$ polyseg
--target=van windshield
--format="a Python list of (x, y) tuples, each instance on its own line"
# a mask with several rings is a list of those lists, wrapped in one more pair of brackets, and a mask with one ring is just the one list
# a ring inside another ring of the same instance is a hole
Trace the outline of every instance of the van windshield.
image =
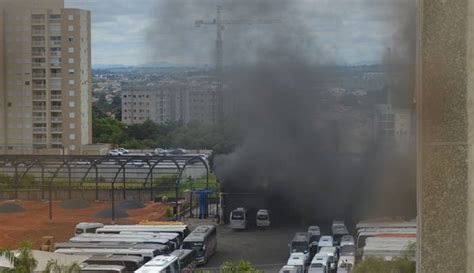
[(260, 220), (267, 220), (268, 219), (268, 215), (262, 214), (261, 214), (257, 216), (257, 219)]
[(232, 220), (243, 220), (244, 218), (244, 213), (239, 211), (237, 212), (233, 212), (232, 215)]
[(296, 241), (298, 242), (292, 242), (291, 247), (291, 249), (293, 253), (298, 252), (304, 252), (308, 250), (308, 244), (307, 242), (299, 241), (300, 242)]
[(204, 244), (202, 243), (204, 242), (184, 242), (183, 244), (183, 248), (186, 249), (192, 249), (197, 251), (202, 249)]

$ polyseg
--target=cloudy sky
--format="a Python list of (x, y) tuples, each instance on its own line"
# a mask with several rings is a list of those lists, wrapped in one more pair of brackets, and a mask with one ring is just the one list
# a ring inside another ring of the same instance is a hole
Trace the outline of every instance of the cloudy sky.
[[(244, 62), (252, 58), (250, 53), (273, 42), (265, 38), (279, 32), (294, 32), (294, 38), (288, 38), (296, 43), (302, 44), (304, 49), (313, 54), (307, 54), (323, 63), (353, 64), (378, 63), (388, 47), (403, 53), (404, 41), (403, 33), (406, 29), (407, 14), (406, 5), (409, 0), (217, 0), (66, 0), (66, 7), (89, 9), (92, 13), (93, 64), (126, 64), (130, 65), (163, 62), (187, 64), (198, 63), (214, 63), (215, 27), (205, 26), (197, 28), (193, 25), (196, 19), (207, 19), (212, 20), (215, 16), (217, 3), (224, 6), (223, 15), (224, 19), (264, 19), (279, 18), (286, 26), (246, 25), (228, 26), (224, 31), (224, 46), (226, 54), (226, 63)], [(407, 27), (414, 29), (415, 25)], [(265, 2), (272, 4), (261, 4)]]

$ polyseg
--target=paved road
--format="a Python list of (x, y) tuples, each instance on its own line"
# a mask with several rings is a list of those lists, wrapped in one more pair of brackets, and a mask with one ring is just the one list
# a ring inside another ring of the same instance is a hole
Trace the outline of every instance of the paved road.
[(267, 272), (277, 272), (286, 262), (289, 256), (288, 251), (288, 245), (296, 231), (304, 231), (294, 227), (281, 227), (264, 230), (260, 229), (253, 229), (245, 231), (234, 231), (225, 226), (218, 226), (218, 244), (217, 253), (204, 268), (213, 272), (217, 272), (220, 265), (226, 261), (231, 261), (248, 260), (256, 267)]

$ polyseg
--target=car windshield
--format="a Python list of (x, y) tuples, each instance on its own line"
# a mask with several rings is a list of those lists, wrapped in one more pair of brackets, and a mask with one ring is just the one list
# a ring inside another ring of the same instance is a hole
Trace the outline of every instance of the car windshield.
[(244, 213), (239, 211), (237, 212), (233, 212), (232, 215), (232, 220), (243, 220), (244, 218)]

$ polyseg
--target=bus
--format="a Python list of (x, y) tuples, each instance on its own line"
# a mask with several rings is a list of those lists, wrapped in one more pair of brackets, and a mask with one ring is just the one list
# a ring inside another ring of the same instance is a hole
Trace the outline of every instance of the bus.
[(155, 257), (164, 253), (159, 250), (149, 249), (97, 249), (75, 248), (70, 249), (59, 249), (55, 250), (55, 254), (56, 253), (71, 255), (92, 255), (90, 256), (99, 255), (105, 255), (109, 254), (114, 255), (125, 255), (143, 257), (144, 261), (148, 261)]
[(104, 225), (101, 223), (82, 222), (78, 224), (77, 224), (75, 228), (75, 234), (77, 235), (87, 233), (95, 233), (98, 228), (102, 228)]
[(89, 273), (125, 273), (126, 271), (124, 266), (114, 265), (85, 265), (85, 266), (81, 268), (80, 272)]
[(170, 254), (171, 256), (175, 256), (178, 258), (180, 267), (181, 273), (189, 273), (194, 272), (195, 266), (196, 252), (193, 250), (184, 249), (180, 249), (175, 251)]
[(365, 231), (358, 233), (356, 244), (356, 261), (359, 261), (362, 256), (364, 246), (365, 248), (367, 238), (374, 237), (416, 237), (416, 228), (380, 228), (382, 229), (377, 229), (369, 231)]
[(162, 233), (142, 232), (136, 232), (124, 231), (119, 233), (120, 236), (126, 235), (131, 236), (150, 236), (154, 238), (158, 238), (167, 239), (171, 241), (176, 245), (175, 249), (179, 248), (182, 242), (180, 239), (180, 235), (177, 233), (171, 233), (173, 232), (166, 233)]
[(134, 256), (112, 255), (95, 255), (83, 262), (86, 264), (91, 265), (115, 265), (124, 266), (126, 272), (133, 272), (139, 268), (144, 264), (144, 259), (141, 257)]
[(150, 272), (157, 273), (179, 273), (180, 271), (179, 264), (179, 260), (176, 256), (166, 255), (161, 255), (156, 257), (142, 266), (142, 267), (135, 271), (135, 273), (152, 273)]
[(85, 234), (70, 238), (70, 242), (85, 243), (116, 243), (131, 244), (135, 243), (146, 244), (159, 244), (167, 246), (171, 250), (169, 251), (174, 251), (176, 249), (177, 245), (173, 242), (167, 239), (161, 238), (157, 238), (142, 236), (125, 236), (105, 234), (88, 234), (86, 235)]
[(182, 249), (188, 249), (196, 251), (196, 258), (195, 260), (198, 265), (206, 264), (211, 257), (215, 254), (217, 246), (217, 228), (213, 225), (202, 225), (204, 226), (199, 226), (183, 241)]
[(135, 240), (138, 242), (149, 243), (156, 243), (167, 244), (166, 242), (172, 245), (174, 249), (178, 249), (180, 245), (179, 234), (175, 233), (142, 233), (126, 232), (122, 232), (118, 234), (82, 234), (73, 238), (76, 240), (84, 240), (76, 238), (87, 238), (91, 240), (96, 239), (112, 239), (108, 241), (122, 239), (130, 239), (130, 241)]
[(235, 208), (230, 214), (230, 228), (235, 229), (246, 229), (248, 225), (249, 213), (248, 209), (242, 208)]
[(166, 226), (160, 225), (105, 225), (105, 226), (96, 230), (96, 233), (101, 234), (119, 234), (122, 232), (139, 232), (162, 233), (178, 233), (181, 241), (187, 236), (189, 235), (190, 231), (188, 225), (177, 225), (169, 226), (171, 225)]
[(86, 243), (72, 242), (62, 242), (55, 244), (55, 249), (70, 249), (74, 248), (95, 249), (105, 249), (109, 248), (116, 249), (149, 249), (158, 250), (165, 253), (171, 253), (170, 249), (166, 246), (161, 244), (150, 244), (134, 243), (112, 242), (95, 242), (97, 243), (90, 242)]

